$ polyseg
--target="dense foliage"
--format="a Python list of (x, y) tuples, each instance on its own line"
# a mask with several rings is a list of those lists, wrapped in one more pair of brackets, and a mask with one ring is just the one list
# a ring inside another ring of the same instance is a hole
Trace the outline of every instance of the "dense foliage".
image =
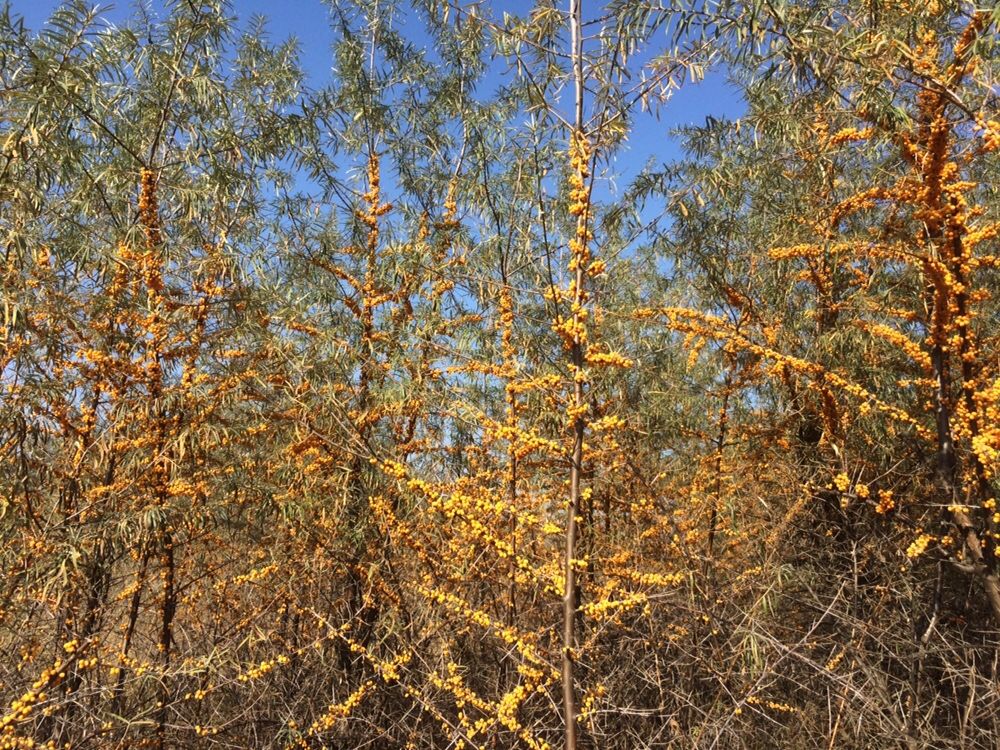
[[(994, 748), (1000, 745), (1000, 377), (999, 12), (961, 0), (687, 0), (670, 5), (624, 0), (560, 8), (544, 0), (520, 15), (477, 2), (330, 0), (332, 75), (308, 87), (294, 41), (272, 42), (261, 19), (238, 19), (238, 2), (178, 0), (115, 24), (83, 2), (68, 2), (37, 33), (0, 7), (0, 748), (597, 748)], [(633, 129), (713, 68), (746, 100), (746, 116), (680, 129), (684, 158), (671, 162), (654, 153), (635, 179), (618, 180)]]

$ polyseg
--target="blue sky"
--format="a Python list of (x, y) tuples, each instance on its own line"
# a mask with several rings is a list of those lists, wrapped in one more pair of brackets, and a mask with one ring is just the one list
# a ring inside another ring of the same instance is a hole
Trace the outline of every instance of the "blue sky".
[[(268, 25), (275, 40), (280, 40), (293, 35), (300, 39), (303, 65), (313, 83), (323, 80), (330, 70), (329, 50), (333, 40), (333, 34), (329, 25), (327, 8), (321, 0), (234, 0), (233, 5), (238, 18), (245, 19), (255, 14), (265, 16), (270, 20)], [(53, 10), (62, 3), (58, 0), (9, 0), (9, 4), (15, 14), (23, 16), (28, 27), (35, 30), (42, 26)], [(99, 0), (91, 0), (92, 4), (107, 10), (103, 15), (113, 22), (127, 18), (135, 4), (127, 1), (110, 2)], [(162, 3), (153, 2), (154, 8)]]
[[(658, 118), (645, 114), (635, 118), (629, 140), (629, 148), (619, 156), (614, 168), (620, 188), (650, 159), (659, 162), (672, 161), (681, 155), (676, 141), (669, 136), (669, 130), (680, 125), (701, 123), (708, 116), (736, 118), (743, 113), (744, 107), (739, 95), (728, 86), (721, 72), (712, 72), (700, 84), (683, 86), (661, 110)], [(300, 42), (300, 59), (310, 85), (319, 86), (328, 80), (331, 68), (330, 51), (334, 38), (328, 19), (328, 8), (321, 0), (233, 0), (233, 8), (239, 19), (247, 19), (254, 14), (268, 17), (268, 28), (274, 42), (294, 35)], [(36, 31), (43, 25), (51, 12), (60, 4), (58, 0), (8, 0), (14, 14), (23, 16), (28, 27)], [(112, 22), (119, 21), (127, 17), (134, 6), (131, 2), (102, 2), (97, 4), (106, 9), (104, 16)], [(493, 2), (494, 10), (522, 14), (534, 4), (529, 0), (517, 0), (517, 2)], [(585, 3), (585, 12), (593, 13), (598, 7), (596, 3)]]

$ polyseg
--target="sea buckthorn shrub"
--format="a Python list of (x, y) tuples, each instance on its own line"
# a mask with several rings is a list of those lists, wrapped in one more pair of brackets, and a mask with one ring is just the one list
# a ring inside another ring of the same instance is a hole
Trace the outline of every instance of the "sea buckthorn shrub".
[[(1000, 416), (997, 313), (997, 14), (965, 2), (611, 3), (507, 10), (497, 3), (329, 2), (331, 71), (306, 74), (297, 42), (271, 40), (264, 20), (233, 18), (240, 4), (201, 0), (137, 11), (120, 22), (79, 2), (67, 2), (37, 35), (0, 9), (0, 233), (0, 748), (551, 748), (996, 747)], [(679, 128), (677, 161), (644, 136), (678, 91), (713, 71), (738, 92), (745, 114)]]

